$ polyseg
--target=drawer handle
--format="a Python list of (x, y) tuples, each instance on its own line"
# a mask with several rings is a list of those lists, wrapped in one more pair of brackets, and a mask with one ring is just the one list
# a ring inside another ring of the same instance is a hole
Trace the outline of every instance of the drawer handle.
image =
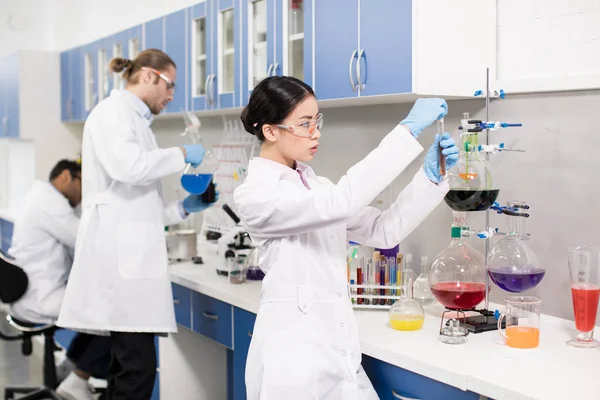
[(177, 305), (178, 304), (180, 304), (180, 300), (178, 299), (173, 299), (173, 303)]
[(218, 315), (213, 314), (205, 311), (204, 313), (203, 311), (203, 316), (206, 318), (213, 320), (218, 320)]
[(253, 337), (253, 333), (249, 331), (248, 334), (248, 335), (251, 339)]
[(392, 390), (392, 396), (397, 399), (404, 400), (420, 400), (422, 399), (414, 398), (411, 397), (411, 398), (399, 395), (396, 391)]

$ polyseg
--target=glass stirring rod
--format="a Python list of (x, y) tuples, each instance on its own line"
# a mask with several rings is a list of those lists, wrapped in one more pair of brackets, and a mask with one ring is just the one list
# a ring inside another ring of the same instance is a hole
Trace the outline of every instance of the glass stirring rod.
[[(446, 175), (446, 164), (444, 155), (442, 153), (442, 148), (440, 144), (439, 146), (439, 155), (440, 175), (442, 176)], [(437, 129), (440, 136), (444, 133), (444, 118), (442, 118), (437, 120)]]

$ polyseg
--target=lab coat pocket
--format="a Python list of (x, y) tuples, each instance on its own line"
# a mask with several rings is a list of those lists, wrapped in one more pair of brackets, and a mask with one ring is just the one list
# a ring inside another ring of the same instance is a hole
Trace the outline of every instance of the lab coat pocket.
[(320, 357), (313, 339), (313, 333), (307, 327), (303, 316), (299, 315), (299, 323), (270, 333), (266, 339), (263, 379), (261, 387), (261, 399), (311, 400), (318, 399), (318, 361)]
[(154, 223), (130, 222), (125, 222), (118, 225), (118, 267), (120, 275), (124, 278), (131, 279), (155, 279), (163, 276), (166, 272), (167, 261), (166, 244), (162, 225)]

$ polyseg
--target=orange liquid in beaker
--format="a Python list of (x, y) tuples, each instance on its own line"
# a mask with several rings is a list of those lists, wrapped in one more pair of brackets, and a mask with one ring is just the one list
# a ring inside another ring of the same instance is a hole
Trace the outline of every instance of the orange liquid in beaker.
[(476, 178), (478, 174), (476, 173), (460, 173), (458, 174), (462, 179), (467, 180), (472, 180)]
[(506, 340), (506, 345), (513, 348), (519, 348), (523, 349), (532, 348), (536, 348), (539, 344), (540, 332), (538, 328), (532, 327), (515, 326), (511, 326), (506, 328), (506, 336), (508, 337)]

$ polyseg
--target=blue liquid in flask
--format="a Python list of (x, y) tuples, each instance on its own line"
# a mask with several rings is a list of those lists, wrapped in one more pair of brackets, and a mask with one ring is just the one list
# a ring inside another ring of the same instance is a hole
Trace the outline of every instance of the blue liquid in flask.
[(181, 185), (188, 193), (193, 194), (203, 194), (207, 189), (209, 185), (213, 178), (213, 174), (186, 174), (181, 177)]

